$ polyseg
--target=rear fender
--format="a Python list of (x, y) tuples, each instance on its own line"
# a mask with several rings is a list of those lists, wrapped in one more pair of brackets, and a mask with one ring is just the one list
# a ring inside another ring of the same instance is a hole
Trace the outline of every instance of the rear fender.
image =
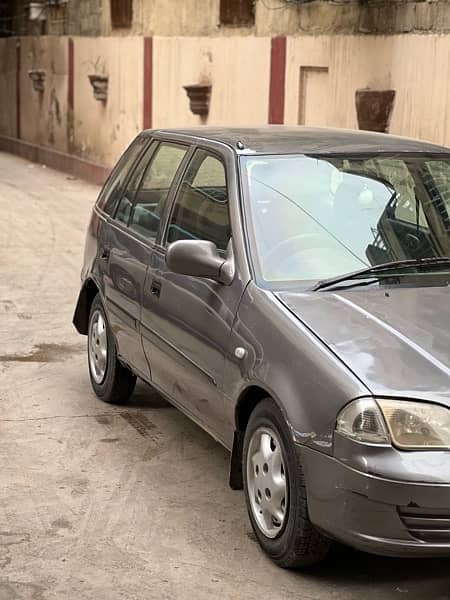
[(73, 323), (79, 334), (88, 335), (88, 329), (90, 309), (95, 296), (99, 293), (99, 288), (93, 279), (87, 279), (84, 283), (80, 291), (73, 318)]

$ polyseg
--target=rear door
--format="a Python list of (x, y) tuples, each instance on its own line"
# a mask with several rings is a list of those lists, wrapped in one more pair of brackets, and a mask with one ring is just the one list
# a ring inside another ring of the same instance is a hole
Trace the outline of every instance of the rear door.
[(151, 375), (148, 362), (143, 351), (139, 328), (143, 291), (147, 268), (151, 261), (153, 246), (160, 228), (160, 219), (166, 203), (172, 181), (188, 150), (188, 146), (162, 143), (154, 141), (144, 154), (130, 178), (116, 210), (115, 217), (109, 229), (109, 250), (105, 259), (108, 265), (105, 287), (106, 305), (111, 326), (116, 339), (119, 355), (137, 371), (144, 379), (150, 379)]
[(149, 374), (148, 364), (142, 349), (138, 329), (143, 286), (145, 278), (145, 270), (141, 266), (141, 262), (133, 257), (139, 257), (144, 265), (151, 259), (148, 248), (137, 239), (131, 235), (128, 226), (135, 195), (147, 165), (155, 149), (155, 143), (151, 143), (132, 169), (117, 198), (107, 227), (99, 262), (102, 264), (105, 301), (108, 320), (115, 337), (119, 356), (145, 377)]
[[(118, 204), (124, 192), (127, 183), (140, 157), (151, 142), (150, 137), (140, 134), (130, 145), (124, 153), (112, 171), (99, 195), (94, 211), (94, 218), (90, 226), (95, 226), (95, 232), (88, 231), (87, 243), (93, 244), (95, 242), (97, 246), (95, 254), (90, 250), (85, 254), (94, 255), (98, 258), (93, 265), (94, 275), (102, 295), (105, 300), (105, 281), (109, 276), (108, 255), (111, 247), (110, 230), (111, 223)], [(104, 218), (96, 218), (99, 214)]]

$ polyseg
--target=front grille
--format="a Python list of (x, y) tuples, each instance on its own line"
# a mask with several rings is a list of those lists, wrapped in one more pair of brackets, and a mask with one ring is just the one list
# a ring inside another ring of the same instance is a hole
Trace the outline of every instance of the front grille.
[(431, 543), (450, 543), (450, 509), (429, 509), (406, 507), (398, 507), (399, 515), (403, 523), (407, 528), (410, 534), (419, 540)]

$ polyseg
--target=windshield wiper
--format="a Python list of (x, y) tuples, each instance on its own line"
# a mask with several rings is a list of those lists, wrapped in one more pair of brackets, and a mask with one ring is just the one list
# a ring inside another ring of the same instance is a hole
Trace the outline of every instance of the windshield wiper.
[[(429, 267), (442, 266), (450, 266), (450, 257), (431, 257), (433, 258), (411, 259), (393, 261), (370, 267), (353, 272), (323, 280), (320, 281), (312, 287), (312, 291), (318, 291), (338, 284), (347, 281), (364, 279), (384, 274), (388, 274), (392, 271), (396, 271), (395, 276), (400, 275), (405, 275), (411, 273), (411, 268), (419, 271)], [(398, 273), (398, 269), (405, 269), (406, 273)]]

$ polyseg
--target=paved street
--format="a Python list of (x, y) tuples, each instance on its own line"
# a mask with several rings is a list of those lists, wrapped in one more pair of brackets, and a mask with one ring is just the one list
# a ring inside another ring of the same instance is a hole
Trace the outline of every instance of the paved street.
[(139, 384), (128, 407), (111, 407), (96, 399), (89, 385), (84, 338), (78, 336), (70, 323), (78, 289), (86, 224), (98, 189), (63, 174), (0, 152), (0, 588), (0, 600), (232, 599), (371, 600), (450, 600), (450, 560), (397, 560), (368, 556), (338, 546), (324, 566), (301, 574), (279, 570), (266, 559), (254, 540), (247, 517), (242, 493), (230, 490), (227, 483), (227, 452), (144, 384)]

